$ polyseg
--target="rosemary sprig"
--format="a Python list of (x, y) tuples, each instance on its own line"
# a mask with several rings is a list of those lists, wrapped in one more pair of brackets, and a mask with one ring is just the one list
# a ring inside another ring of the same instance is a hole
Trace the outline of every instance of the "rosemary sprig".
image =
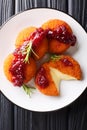
[(51, 58), (50, 56), (51, 60), (55, 61), (56, 60), (60, 60), (62, 56), (63, 55), (51, 55)]
[(33, 90), (37, 89), (34, 87), (26, 86), (28, 85), (24, 84), (22, 86), (27, 95), (29, 95), (29, 98), (33, 92)]
[(33, 49), (31, 48), (32, 53), (39, 59), (39, 56), (35, 53)]
[(31, 51), (38, 59), (39, 57), (34, 51), (32, 48), (33, 41), (32, 43), (31, 39), (27, 44), (25, 48), (21, 51), (23, 55), (24, 53), (26, 55), (24, 61), (25, 63), (29, 63), (29, 58), (31, 54)]
[(29, 58), (31, 54), (32, 42), (31, 40), (27, 45), (25, 49), (25, 53), (26, 55), (24, 61), (26, 64), (28, 62), (29, 64)]

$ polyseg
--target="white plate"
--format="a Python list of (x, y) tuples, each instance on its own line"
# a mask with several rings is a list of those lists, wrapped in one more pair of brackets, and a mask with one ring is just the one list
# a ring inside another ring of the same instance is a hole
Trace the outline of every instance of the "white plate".
[[(51, 111), (59, 109), (69, 104), (79, 97), (85, 89), (87, 85), (87, 66), (86, 62), (87, 58), (87, 35), (83, 28), (71, 17), (64, 13), (63, 12), (51, 9), (47, 9), (43, 8), (44, 9), (37, 8), (39, 9), (34, 9), (28, 10), (15, 16), (11, 19), (1, 28), (0, 33), (0, 88), (3, 94), (11, 101), (17, 105), (21, 107), (29, 110), (38, 111)], [(52, 97), (46, 96), (42, 94), (37, 90), (32, 94), (31, 98), (25, 93), (23, 89), (18, 87), (14, 87), (6, 78), (3, 72), (3, 62), (6, 56), (13, 51), (15, 47), (14, 45), (16, 37), (21, 30), (29, 26), (35, 26), (39, 27), (45, 22), (50, 19), (60, 19), (66, 21), (71, 27), (73, 31), (77, 38), (77, 44), (75, 47), (71, 47), (68, 51), (68, 53), (72, 55), (79, 63), (81, 65), (83, 76), (83, 80), (81, 81), (62, 81), (60, 85), (60, 96), (58, 97)]]

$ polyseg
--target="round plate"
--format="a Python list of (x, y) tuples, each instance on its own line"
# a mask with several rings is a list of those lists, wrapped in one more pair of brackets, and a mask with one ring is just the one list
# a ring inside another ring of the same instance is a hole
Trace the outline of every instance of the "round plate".
[[(79, 23), (78, 23), (70, 16), (60, 11), (55, 10), (51, 9), (39, 8), (38, 9), (34, 9), (28, 10), (17, 15), (13, 17), (7, 22), (4, 25), (1, 29), (0, 32), (0, 84), (1, 82), (0, 88), (3, 94), (11, 101), (17, 105), (23, 108), (34, 111), (41, 111), (39, 112), (51, 111), (59, 109), (64, 107), (72, 102), (80, 96), (85, 89), (87, 84), (87, 64), (84, 63), (86, 63), (87, 55), (87, 35), (83, 28), (81, 27)], [(29, 97), (24, 91), (22, 87), (21, 88), (17, 87), (14, 87), (6, 78), (3, 71), (3, 63), (8, 54), (14, 51), (15, 48), (14, 43), (15, 45), (15, 40), (19, 32), (23, 29), (29, 26), (34, 26), (39, 27), (45, 22), (50, 19), (60, 19), (66, 21), (71, 27), (73, 31), (77, 38), (77, 42), (76, 46), (70, 48), (67, 52), (69, 54), (77, 60), (81, 66), (82, 71), (83, 75), (83, 79), (80, 81), (62, 81), (60, 85), (60, 96), (56, 97), (46, 96), (42, 94), (37, 90)]]

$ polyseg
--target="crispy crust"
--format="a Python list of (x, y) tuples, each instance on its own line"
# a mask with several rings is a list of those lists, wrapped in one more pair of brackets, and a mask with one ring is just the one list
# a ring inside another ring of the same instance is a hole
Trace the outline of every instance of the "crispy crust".
[(46, 71), (46, 76), (49, 82), (49, 85), (47, 87), (43, 88), (40, 86), (38, 86), (36, 82), (37, 82), (38, 74), (39, 73), (37, 73), (35, 81), (36, 86), (39, 90), (40, 92), (46, 95), (51, 96), (58, 96), (59, 94), (59, 92), (55, 85), (53, 80), (51, 76), (49, 67), (47, 63), (43, 64), (42, 66)]
[[(36, 74), (36, 78), (35, 80), (36, 86), (39, 90), (40, 92), (46, 95), (51, 96), (57, 96), (59, 95), (59, 91), (52, 78), (50, 72), (50, 68), (54, 68), (65, 74), (69, 75), (77, 79), (78, 80), (80, 80), (82, 78), (82, 74), (81, 69), (79, 63), (70, 56), (66, 55), (62, 55), (61, 58), (62, 59), (56, 60), (50, 60), (50, 61), (43, 64), (42, 67), (45, 68), (46, 72), (46, 76), (49, 82), (49, 85), (45, 88), (43, 88), (37, 84), (38, 73)], [(65, 59), (69, 59), (67, 60), (73, 65), (69, 65), (69, 66), (64, 64), (62, 61), (65, 57)]]
[[(79, 80), (82, 78), (82, 74), (81, 69), (79, 64), (75, 59), (68, 55), (62, 55), (60, 60), (58, 60), (52, 61), (52, 60), (48, 62), (48, 63), (50, 67), (53, 67), (57, 69), (62, 72), (62, 73), (67, 74), (73, 77), (74, 77)], [(64, 59), (68, 59), (69, 63), (70, 61), (72, 65), (69, 66), (64, 64), (62, 61)]]
[(50, 41), (49, 46), (49, 52), (55, 54), (60, 54), (65, 52), (70, 46), (70, 44), (66, 44), (61, 42), (61, 43), (58, 41), (53, 39), (53, 40)]
[(4, 67), (3, 65), (4, 73), (5, 75), (10, 82), (12, 82), (12, 75), (10, 71), (9, 70), (10, 66), (11, 68), (12, 61), (14, 58), (15, 57), (11, 54), (9, 54), (6, 58), (4, 62)]
[(34, 52), (38, 55), (38, 59), (34, 54), (33, 57), (35, 60), (40, 60), (48, 51), (48, 42), (47, 38), (44, 38), (37, 48), (36, 47), (34, 51), (36, 51)]
[(37, 69), (36, 66), (35, 60), (32, 58), (30, 58), (29, 61), (30, 63), (28, 65), (28, 62), (25, 66), (24, 74), (25, 76), (24, 83), (26, 83), (30, 81), (35, 75)]
[[(15, 45), (17, 48), (21, 46), (24, 42), (36, 29), (36, 27), (30, 27), (26, 28), (19, 33), (17, 37)], [(48, 51), (48, 41), (46, 37), (45, 39), (43, 39), (41, 43), (40, 43), (38, 47), (36, 47), (34, 51), (38, 56), (38, 58), (34, 55), (32, 55), (35, 60), (38, 60), (42, 58)]]
[(20, 32), (19, 33), (16, 39), (16, 40), (15, 44), (16, 48), (20, 47), (29, 36), (30, 34), (36, 30), (36, 27), (31, 26), (31, 27), (26, 28), (24, 29)]
[(49, 20), (42, 25), (43, 30), (44, 29), (46, 29), (51, 28), (49, 29), (55, 30), (57, 28), (61, 25), (65, 25), (65, 26), (68, 30), (71, 34), (72, 33), (72, 29), (70, 27), (65, 21), (57, 19), (53, 19)]
[[(66, 42), (66, 44), (62, 42), (60, 42), (56, 40), (53, 39), (49, 41), (49, 51), (50, 53), (54, 53), (59, 54), (65, 52), (70, 46), (70, 44), (67, 44)], [(43, 24), (42, 27), (44, 29), (50, 29), (54, 30), (60, 26), (60, 25), (64, 25), (68, 30), (68, 32), (72, 33), (72, 30), (68, 24), (64, 21), (56, 19), (52, 19), (48, 21)]]
[[(24, 83), (26, 83), (31, 80), (34, 76), (36, 72), (36, 65), (35, 61), (31, 58), (30, 59), (30, 64), (25, 64), (25, 68), (24, 73), (25, 76)], [(11, 67), (12, 62), (14, 58), (13, 54), (9, 54), (7, 58), (5, 59), (4, 63), (4, 67), (3, 67), (5, 75), (10, 82), (12, 82), (12, 75), (10, 71), (9, 70), (10, 66)]]

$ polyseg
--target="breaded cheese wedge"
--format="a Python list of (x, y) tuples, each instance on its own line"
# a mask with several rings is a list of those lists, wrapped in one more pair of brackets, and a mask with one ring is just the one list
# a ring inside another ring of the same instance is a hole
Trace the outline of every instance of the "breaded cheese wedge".
[[(50, 30), (54, 31), (60, 27), (60, 25), (62, 30), (64, 30), (64, 28), (66, 28), (68, 32), (68, 33), (72, 34), (72, 29), (71, 28), (65, 21), (57, 19), (51, 19), (49, 20), (42, 25), (42, 27), (44, 30), (48, 29), (52, 29)], [(71, 45), (72, 44), (68, 43), (68, 40), (65, 44), (63, 41), (56, 40), (55, 38), (51, 38), (49, 41), (49, 52), (52, 53), (56, 54), (54, 53), (59, 54), (60, 54), (66, 51)], [(61, 30), (58, 32), (61, 33)], [(75, 40), (75, 37), (72, 39)], [(64, 35), (65, 31), (64, 33), (61, 35)], [(64, 38), (63, 36), (62, 39)]]
[(61, 79), (62, 80), (80, 80), (82, 78), (82, 74), (81, 69), (79, 63), (70, 56), (66, 55), (62, 55), (60, 56), (54, 55), (49, 62), (43, 64), (39, 70), (38, 71), (36, 75), (35, 81), (36, 85), (36, 86), (39, 90), (42, 93), (49, 96), (58, 96), (60, 94), (59, 89)]
[(44, 94), (50, 96), (55, 96), (59, 95), (59, 92), (58, 87), (55, 86), (55, 83), (50, 72), (50, 69), (47, 63), (43, 64), (36, 74), (35, 80), (36, 88), (38, 88), (39, 91)]

